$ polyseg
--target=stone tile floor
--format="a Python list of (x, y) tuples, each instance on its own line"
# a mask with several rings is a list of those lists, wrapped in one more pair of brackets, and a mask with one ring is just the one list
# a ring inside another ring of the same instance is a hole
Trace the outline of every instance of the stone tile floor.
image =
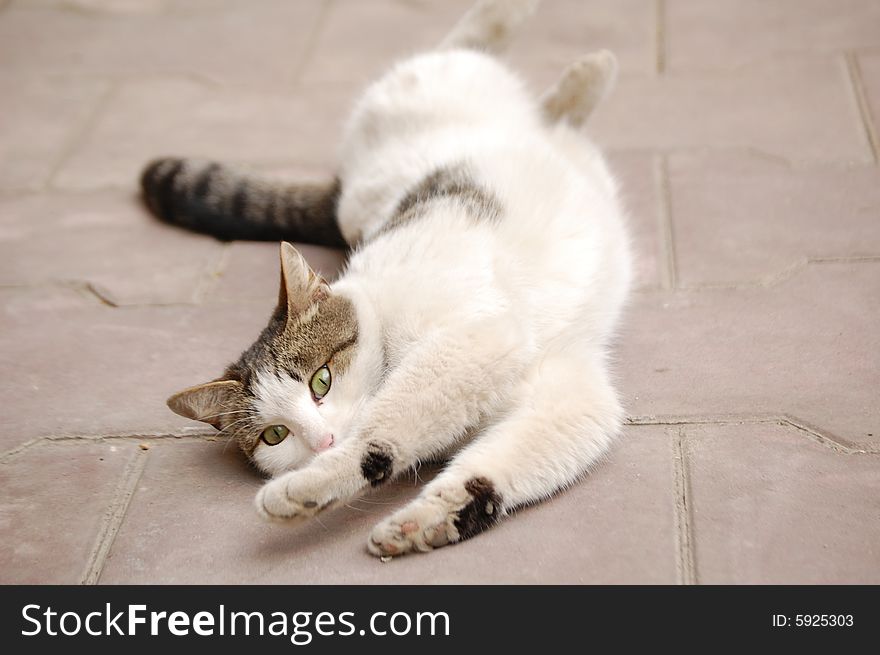
[[(186, 154), (226, 159), (291, 177), (330, 172), (336, 135), (352, 96), (393, 58), (436, 42), (472, 0), (15, 0), (0, 3), (0, 348), (4, 410), (0, 416), (0, 582), (236, 582), (880, 583), (880, 2), (871, 0), (547, 0), (509, 56), (538, 92), (571, 57), (602, 46), (616, 51), (623, 66), (618, 89), (590, 126), (623, 181), (638, 252), (638, 288), (622, 331), (616, 363), (630, 418), (624, 437), (588, 480), (551, 502), (522, 511), (496, 529), (460, 546), (383, 564), (367, 555), (363, 544), (373, 523), (418, 491), (411, 478), (311, 525), (295, 529), (261, 523), (250, 505), (261, 479), (228, 444), (165, 410), (164, 398), (182, 386), (210, 378), (256, 336), (273, 305), (277, 276), (274, 244), (223, 244), (156, 224), (138, 202), (135, 183), (141, 165), (155, 155)], [(342, 254), (306, 247), (309, 260), (332, 277)]]

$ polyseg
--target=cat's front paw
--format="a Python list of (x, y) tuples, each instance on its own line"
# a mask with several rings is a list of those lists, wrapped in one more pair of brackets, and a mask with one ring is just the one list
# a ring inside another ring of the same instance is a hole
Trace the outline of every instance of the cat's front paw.
[(297, 522), (306, 520), (337, 504), (337, 500), (324, 483), (308, 471), (293, 471), (285, 474), (266, 483), (257, 494), (255, 503), (258, 512), (263, 518), (273, 521)]

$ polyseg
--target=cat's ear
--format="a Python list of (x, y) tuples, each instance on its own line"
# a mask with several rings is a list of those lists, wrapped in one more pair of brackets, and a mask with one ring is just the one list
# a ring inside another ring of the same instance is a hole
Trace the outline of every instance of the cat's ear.
[(294, 317), (300, 314), (312, 304), (329, 296), (329, 285), (321, 276), (314, 272), (306, 261), (293, 245), (287, 242), (282, 242), (280, 250), (281, 270), (281, 286), (279, 296), (279, 306), (287, 308), (287, 317)]
[(220, 430), (220, 416), (229, 406), (230, 397), (240, 391), (242, 386), (240, 382), (231, 380), (221, 380), (207, 383), (188, 388), (171, 396), (167, 401), (168, 407), (177, 414), (190, 419), (206, 422)]

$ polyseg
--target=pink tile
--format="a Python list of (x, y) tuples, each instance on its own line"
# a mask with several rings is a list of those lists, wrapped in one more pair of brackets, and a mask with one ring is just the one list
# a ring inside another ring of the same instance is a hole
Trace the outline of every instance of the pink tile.
[(633, 248), (634, 288), (658, 288), (662, 283), (662, 268), (666, 259), (660, 241), (660, 200), (658, 192), (659, 184), (655, 159), (651, 154), (627, 152), (610, 152), (608, 156), (609, 165), (619, 184), (621, 200), (626, 213)]
[(329, 6), (301, 79), (306, 88), (328, 85), (343, 87), (354, 93), (380, 75), (396, 60), (435, 47), (463, 14), (473, 3), (468, 0), (457, 0), (439, 3), (419, 2), (396, 2), (392, 0), (339, 0)]
[(695, 555), (698, 582), (711, 584), (878, 584), (880, 575), (880, 455), (845, 455), (819, 444), (796, 429), (772, 424), (744, 425), (687, 426), (684, 430), (692, 499), (693, 530), (697, 543)]
[(880, 333), (876, 328), (880, 315), (880, 278), (877, 261), (857, 263), (830, 263), (810, 265), (795, 272), (791, 277), (769, 287), (696, 291), (688, 293), (646, 292), (637, 294), (623, 326), (621, 343), (616, 356), (622, 374), (620, 385), (631, 416), (711, 416), (721, 414), (760, 416), (791, 415), (842, 442), (880, 451), (876, 389), (880, 387)]
[(880, 4), (870, 0), (714, 0), (667, 0), (665, 25), (669, 66), (671, 70), (733, 68), (752, 61), (792, 52), (815, 53), (832, 53), (880, 45)]
[(614, 148), (682, 149), (705, 147), (754, 149), (799, 163), (814, 162), (869, 163), (873, 160), (855, 104), (846, 67), (839, 58), (811, 55), (781, 57), (744, 66), (723, 74), (700, 72), (672, 72), (661, 77), (622, 74), (616, 89), (605, 103), (599, 107), (589, 128), (601, 143)]
[[(49, 435), (161, 434), (205, 426), (176, 417), (165, 405), (165, 398), (182, 388), (213, 379), (255, 339), (268, 320), (268, 313), (263, 306), (241, 303), (238, 307), (220, 306), (214, 308), (148, 307), (116, 309), (100, 305), (60, 306), (55, 302), (23, 302), (20, 289), (0, 291), (0, 336), (5, 402), (16, 409), (0, 416), (0, 451), (35, 437)], [(31, 290), (33, 297), (45, 294), (40, 288)]]
[(349, 97), (332, 89), (313, 89), (306, 93), (295, 93), (280, 86), (268, 91), (220, 87), (185, 78), (147, 78), (140, 81), (124, 83), (109, 101), (89, 136), (58, 174), (57, 186), (67, 189), (89, 189), (117, 186), (132, 188), (146, 162), (156, 157), (171, 155), (194, 156), (266, 167), (297, 163), (321, 168), (333, 163), (343, 119), (348, 113)]
[(105, 299), (117, 305), (191, 303), (197, 300), (201, 289), (219, 263), (222, 246), (211, 237), (199, 236), (162, 224), (150, 215), (133, 192), (37, 194), (0, 198), (0, 285), (29, 285), (69, 283), (91, 284)]
[(16, 3), (4, 12), (0, 25), (0, 68), (10, 68), (27, 75), (50, 73), (78, 76), (147, 76), (157, 74), (177, 74), (192, 75), (215, 82), (267, 87), (291, 85), (305, 53), (309, 35), (316, 27), (321, 5), (320, 0), (265, 0), (245, 3), (230, 1), (190, 1), (170, 4), (171, 11), (161, 11), (155, 0), (140, 6), (118, 0), (107, 2), (89, 2), (78, 0), (78, 6), (71, 3)]
[(701, 153), (673, 154), (669, 164), (674, 228), (679, 285), (754, 283), (784, 274), (810, 257), (851, 257), (880, 255), (880, 171), (875, 167), (820, 166), (794, 169), (783, 162), (748, 153)]
[(418, 492), (411, 478), (322, 517), (320, 522), (294, 528), (261, 522), (251, 504), (261, 481), (234, 450), (219, 443), (159, 443), (151, 450), (149, 462), (101, 578), (102, 583), (369, 583), (590, 583), (613, 582), (672, 583), (676, 575), (670, 441), (662, 428), (632, 427), (604, 462), (583, 482), (549, 502), (521, 512), (473, 540), (426, 555), (407, 556), (384, 564), (367, 554), (365, 544), (372, 526)]
[[(38, 77), (0, 72), (0, 93), (3, 97), (3, 119), (0, 126), (0, 190), (39, 189), (47, 183), (54, 170), (78, 137), (88, 118), (99, 106), (109, 87), (107, 83), (99, 80), (82, 80), (77, 82), (60, 76)], [(0, 54), (0, 62), (5, 60)], [(0, 71), (5, 70), (0, 63)]]
[(867, 104), (867, 116), (865, 117), (873, 131), (875, 146), (880, 146), (876, 139), (880, 138), (880, 54), (861, 54), (857, 59), (857, 65), (864, 87)]
[(514, 69), (523, 73), (538, 93), (556, 81), (564, 67), (583, 54), (601, 49), (611, 50), (617, 58), (623, 72), (638, 74), (652, 74), (656, 67), (656, 29), (654, 0), (551, 0), (540, 5), (536, 14), (523, 26), (511, 45), (510, 60)]
[(104, 531), (105, 515), (113, 502), (125, 468), (137, 451), (137, 446), (131, 443), (63, 442), (59, 443), (40, 443), (0, 463), (0, 488), (4, 489), (0, 503), (0, 532), (4, 537), (0, 542), (0, 584), (79, 584), (90, 566), (90, 557)]

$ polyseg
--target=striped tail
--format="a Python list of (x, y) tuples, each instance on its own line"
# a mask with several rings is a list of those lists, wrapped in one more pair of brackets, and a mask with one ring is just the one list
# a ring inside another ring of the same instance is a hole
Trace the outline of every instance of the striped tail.
[(226, 165), (196, 159), (163, 158), (151, 162), (144, 170), (141, 179), (144, 200), (151, 211), (163, 221), (225, 240), (298, 241), (333, 247), (347, 247), (336, 222), (336, 209), (340, 189), (338, 180), (322, 184), (281, 184), (240, 172)]

